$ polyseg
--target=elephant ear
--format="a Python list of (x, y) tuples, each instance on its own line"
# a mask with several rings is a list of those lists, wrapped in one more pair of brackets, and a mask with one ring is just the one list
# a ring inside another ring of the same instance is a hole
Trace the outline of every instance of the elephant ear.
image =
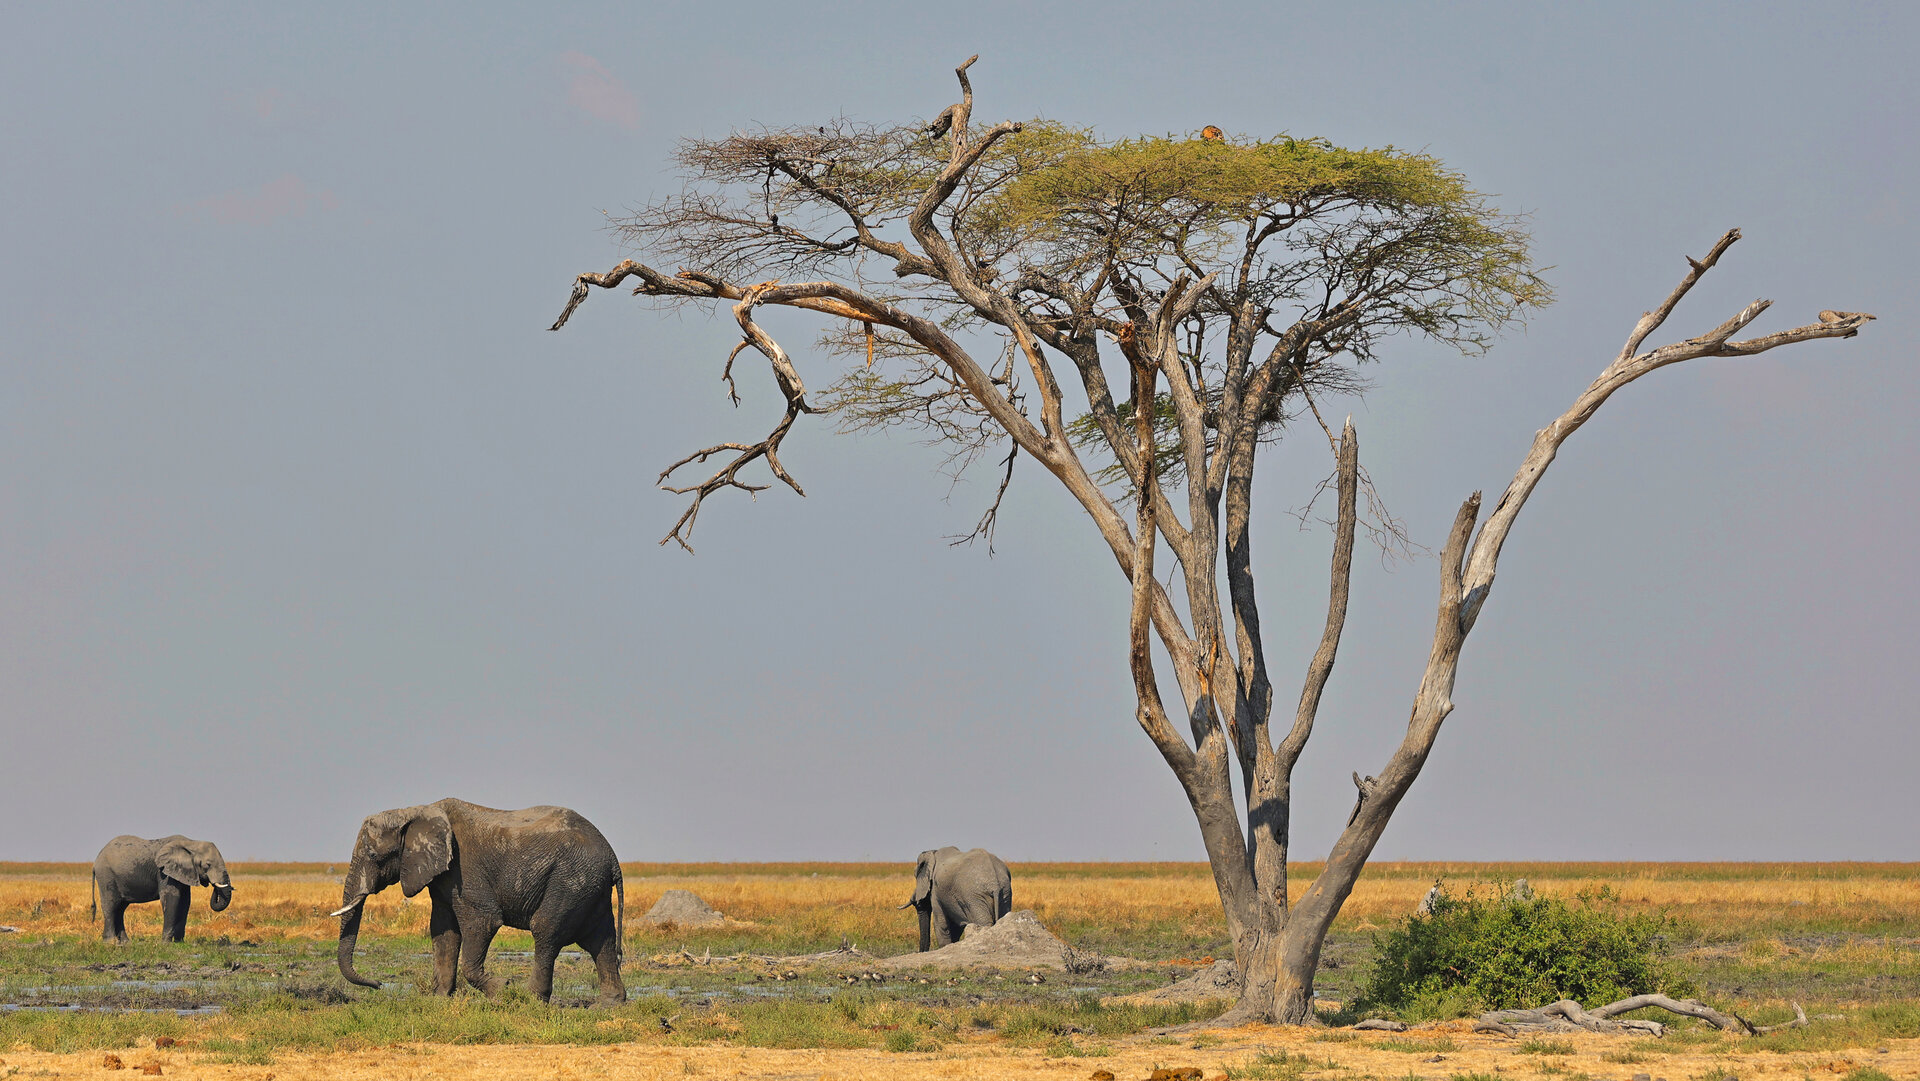
[(406, 825), (401, 858), (401, 884), (404, 896), (413, 897), (433, 879), (449, 869), (452, 858), (452, 837), (450, 823), (444, 812), (434, 808), (425, 808)]
[(185, 886), (191, 887), (200, 883), (201, 874), (191, 851), (180, 839), (170, 839), (160, 844), (155, 854), (155, 862), (162, 874)]
[(927, 850), (920, 854), (916, 868), (916, 886), (911, 904), (917, 905), (928, 903), (938, 860), (938, 850)]

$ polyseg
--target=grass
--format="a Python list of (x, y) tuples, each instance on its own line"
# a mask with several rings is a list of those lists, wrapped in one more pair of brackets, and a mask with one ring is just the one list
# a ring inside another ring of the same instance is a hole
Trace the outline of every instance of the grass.
[[(424, 996), (426, 900), (403, 904), (395, 889), (368, 901), (359, 966), (391, 986), (379, 994), (344, 988), (333, 965), (339, 864), (234, 864), (235, 902), (224, 914), (209, 913), (198, 890), (186, 945), (159, 943), (157, 904), (129, 910), (130, 945), (102, 944), (88, 914), (87, 864), (0, 864), (0, 922), (22, 930), (0, 939), (0, 1002), (79, 1002), (109, 1009), (74, 1012), (23, 1010), (4, 1015), (7, 1039), (43, 1050), (117, 1049), (163, 1034), (187, 1041), (209, 1062), (267, 1066), (276, 1051), (394, 1044), (622, 1043), (936, 1052), (979, 1040), (1033, 1050), (1056, 1059), (1102, 1057), (1117, 1039), (1206, 1016), (1194, 1008), (1101, 1006), (1101, 996), (1156, 987), (1181, 966), (1231, 954), (1209, 872), (1200, 864), (1016, 864), (1014, 898), (1075, 947), (1167, 963), (1157, 968), (1057, 978), (1037, 988), (970, 972), (923, 986), (898, 980), (856, 990), (818, 972), (778, 984), (753, 964), (689, 965), (682, 953), (801, 955), (852, 942), (873, 955), (912, 949), (916, 924), (896, 907), (912, 887), (909, 864), (627, 864), (628, 1006), (607, 1012), (541, 1006), (520, 993), (494, 1003), (464, 992), (451, 1001)], [(1920, 864), (1462, 864), (1412, 863), (1371, 866), (1337, 920), (1318, 985), (1321, 995), (1346, 1001), (1368, 967), (1370, 933), (1411, 910), (1436, 876), (1488, 881), (1525, 876), (1538, 893), (1565, 895), (1605, 883), (1629, 906), (1671, 912), (1682, 921), (1675, 957), (1711, 1001), (1763, 1024), (1790, 1018), (1789, 998), (1804, 1002), (1815, 1024), (1756, 1039), (1736, 1039), (1690, 1023), (1675, 1025), (1661, 1045), (1610, 1052), (1609, 1062), (1655, 1061), (1624, 1057), (1726, 1052), (1819, 1053), (1920, 1036)], [(650, 928), (638, 918), (669, 888), (693, 889), (733, 920), (715, 929)], [(1423, 1056), (1457, 1050), (1453, 1039), (1402, 1037), (1376, 1042), (1333, 1030), (1310, 1040)], [(592, 997), (592, 966), (567, 957), (556, 974), (556, 1000), (576, 1003)], [(523, 983), (529, 935), (505, 930), (496, 941), (494, 967)], [(1568, 1056), (1566, 1040), (1525, 1040), (1516, 1050), (1548, 1058)], [(1306, 1069), (1296, 1060), (1247, 1062), (1232, 1071)], [(1296, 865), (1292, 889), (1305, 890), (1320, 868)], [(176, 1017), (174, 1008), (219, 1005), (217, 1016)]]
[(737, 1002), (703, 1008), (672, 996), (647, 996), (612, 1010), (588, 1010), (544, 1005), (512, 992), (498, 1001), (477, 997), (373, 997), (345, 1006), (320, 1006), (279, 994), (239, 1005), (216, 1017), (187, 1019), (165, 1013), (20, 1011), (7, 1016), (8, 1038), (33, 1050), (62, 1053), (150, 1046), (156, 1037), (167, 1036), (223, 1061), (265, 1063), (275, 1050), (365, 1050), (393, 1044), (621, 1044), (639, 1042), (680, 1045), (722, 1042), (745, 1047), (850, 1049), (876, 1048), (892, 1052), (932, 1051), (972, 1034), (991, 1034), (998, 1042), (1072, 1056), (1100, 1055), (1099, 1045), (1081, 1046), (1072, 1037), (1129, 1035), (1151, 1027), (1186, 1023), (1200, 1017), (1190, 1005), (1112, 1006), (1071, 1002), (967, 1006), (930, 1006), (867, 993), (849, 993), (828, 998)]
[[(1357, 933), (1380, 929), (1412, 908), (1435, 878), (1493, 881), (1525, 877), (1538, 893), (1566, 897), (1602, 883), (1613, 888), (1626, 908), (1668, 911), (1705, 942), (1781, 938), (1777, 956), (1793, 958), (1791, 936), (1830, 934), (1905, 936), (1920, 919), (1920, 864), (1611, 863), (1479, 864), (1425, 862), (1372, 864), (1343, 908), (1335, 930)], [(691, 888), (730, 916), (755, 925), (656, 937), (729, 952), (743, 944), (904, 941), (909, 923), (892, 910), (911, 891), (911, 865), (882, 863), (754, 864), (633, 864), (627, 864), (629, 927), (667, 888)], [(1017, 907), (1033, 908), (1046, 924), (1082, 947), (1152, 958), (1229, 953), (1211, 875), (1198, 863), (1015, 864)], [(338, 864), (244, 863), (231, 865), (239, 891), (228, 913), (214, 915), (198, 904), (190, 922), (233, 938), (332, 937), (335, 925), (318, 917), (339, 905)], [(0, 866), (0, 921), (36, 935), (88, 931), (88, 865), (39, 863)], [(368, 901), (366, 933), (423, 932), (428, 905), (403, 905), (395, 890)], [(140, 936), (158, 932), (157, 905), (130, 909), (130, 930)], [(1920, 960), (1911, 947), (1889, 947), (1901, 974), (1920, 974)], [(1295, 864), (1289, 885), (1296, 896), (1312, 884), (1320, 865)], [(1758, 970), (1774, 959), (1764, 953), (1741, 961)]]
[(1458, 1051), (1458, 1043), (1447, 1037), (1424, 1039), (1404, 1037), (1391, 1037), (1378, 1042), (1375, 1046), (1382, 1050), (1411, 1054), (1431, 1054)]
[(1577, 1049), (1570, 1041), (1530, 1038), (1518, 1043), (1516, 1050), (1523, 1054), (1553, 1056), (1574, 1055)]
[(1225, 1069), (1225, 1077), (1233, 1081), (1296, 1081), (1311, 1071), (1330, 1071), (1342, 1069), (1331, 1060), (1317, 1061), (1307, 1056), (1283, 1051), (1263, 1051), (1239, 1066), (1230, 1066)]

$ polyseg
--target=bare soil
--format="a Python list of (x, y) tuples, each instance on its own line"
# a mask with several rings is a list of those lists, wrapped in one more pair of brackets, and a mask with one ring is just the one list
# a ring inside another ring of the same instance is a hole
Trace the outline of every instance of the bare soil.
[(668, 889), (642, 918), (646, 923), (658, 925), (672, 925), (680, 927), (705, 927), (726, 923), (726, 917), (693, 892), (683, 889)]
[[(1099, 1054), (1051, 1055), (1038, 1050), (971, 1045), (927, 1053), (892, 1053), (875, 1050), (795, 1050), (712, 1046), (398, 1045), (379, 1049), (332, 1052), (276, 1052), (271, 1064), (228, 1064), (189, 1043), (163, 1049), (143, 1048), (114, 1051), (127, 1072), (108, 1075), (103, 1052), (60, 1054), (0, 1049), (0, 1076), (142, 1077), (141, 1066), (158, 1065), (162, 1076), (270, 1081), (472, 1078), (502, 1079), (678, 1079), (687, 1077), (915, 1081), (1004, 1078), (1083, 1081), (1103, 1069), (1120, 1081), (1145, 1080), (1155, 1068), (1198, 1067), (1207, 1081), (1217, 1081), (1231, 1070), (1243, 1076), (1258, 1055), (1283, 1053), (1313, 1063), (1301, 1072), (1350, 1071), (1355, 1075), (1436, 1081), (1458, 1076), (1499, 1074), (1515, 1078), (1583, 1076), (1623, 1081), (1636, 1074), (1672, 1079), (1769, 1076), (1837, 1078), (1868, 1066), (1902, 1080), (1920, 1075), (1920, 1040), (1895, 1040), (1882, 1049), (1797, 1054), (1658, 1051), (1631, 1065), (1616, 1060), (1633, 1041), (1585, 1034), (1555, 1038), (1573, 1051), (1545, 1056), (1526, 1052), (1515, 1041), (1469, 1033), (1464, 1023), (1418, 1028), (1406, 1038), (1367, 1035), (1347, 1042), (1322, 1042), (1323, 1030), (1249, 1026), (1210, 1034), (1203, 1046), (1137, 1037), (1119, 1040)], [(1423, 1040), (1450, 1049), (1434, 1052), (1416, 1046)]]
[(1068, 945), (1045, 928), (1031, 910), (1020, 910), (1008, 914), (991, 927), (969, 926), (960, 940), (944, 947), (923, 953), (909, 953), (879, 960), (875, 967), (893, 969), (920, 968), (961, 968), (1048, 969), (1065, 971)]

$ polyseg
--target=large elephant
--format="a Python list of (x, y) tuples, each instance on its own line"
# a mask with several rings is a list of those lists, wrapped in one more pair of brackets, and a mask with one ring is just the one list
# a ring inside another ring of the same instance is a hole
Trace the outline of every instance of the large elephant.
[(227, 909), (233, 889), (223, 857), (214, 844), (177, 835), (153, 840), (123, 835), (108, 842), (96, 857), (92, 873), (93, 887), (98, 896), (93, 915), (104, 913), (103, 940), (128, 941), (123, 917), (129, 904), (160, 901), (162, 906), (162, 936), (166, 941), (183, 941), (193, 885), (212, 887), (209, 905), (215, 913)]
[(952, 845), (920, 853), (916, 868), (916, 886), (911, 901), (899, 907), (918, 909), (921, 953), (957, 941), (968, 924), (991, 926), (1011, 911), (1011, 876), (1006, 864), (990, 852), (977, 848), (963, 852)]
[(548, 805), (507, 812), (448, 798), (431, 804), (385, 811), (363, 820), (343, 887), (337, 963), (343, 976), (354, 984), (378, 988), (379, 982), (359, 975), (352, 964), (366, 898), (398, 882), (407, 898), (426, 888), (431, 898), (430, 928), (436, 994), (452, 995), (459, 975), (489, 996), (499, 994), (506, 982), (483, 969), (488, 948), (501, 926), (530, 930), (535, 940), (530, 991), (543, 1002), (550, 999), (555, 960), (561, 948), (575, 943), (594, 958), (599, 978), (598, 1004), (619, 1004), (627, 999), (620, 972), (624, 924), (624, 886), (621, 868), (611, 846), (597, 828), (575, 811)]

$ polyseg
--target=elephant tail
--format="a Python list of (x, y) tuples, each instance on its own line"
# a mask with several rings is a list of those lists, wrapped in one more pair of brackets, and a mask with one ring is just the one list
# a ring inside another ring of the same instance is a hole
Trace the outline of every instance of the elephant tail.
[(616, 858), (615, 865), (615, 886), (617, 897), (616, 922), (617, 926), (617, 957), (624, 959), (625, 938), (624, 933), (625, 904), (624, 899), (624, 872)]
[(97, 868), (90, 873), (90, 904), (89, 923), (98, 917), (97, 890)]

